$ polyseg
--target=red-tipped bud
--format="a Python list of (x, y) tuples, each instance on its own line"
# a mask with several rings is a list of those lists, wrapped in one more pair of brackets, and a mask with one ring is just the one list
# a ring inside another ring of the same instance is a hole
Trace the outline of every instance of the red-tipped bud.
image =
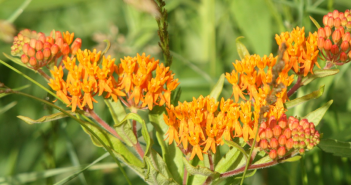
[(54, 44), (51, 46), (51, 53), (53, 56), (57, 54), (59, 51), (60, 50), (58, 45)]
[(351, 51), (348, 52), (348, 56), (351, 60)]
[(319, 37), (317, 43), (318, 49), (321, 50), (324, 48), (324, 44), (325, 40), (323, 37)]
[(49, 48), (50, 49), (52, 45), (53, 44), (51, 44), (48, 42), (44, 42), (43, 48)]
[(345, 52), (341, 52), (340, 55), (340, 61), (345, 62), (348, 58), (347, 54)]
[(277, 152), (277, 153), (279, 157), (283, 157), (286, 153), (286, 151), (285, 147), (281, 146), (281, 148), (280, 146)]
[(327, 25), (331, 28), (333, 28), (334, 24), (334, 18), (332, 17), (328, 17), (328, 20)]
[(351, 36), (350, 32), (347, 32), (343, 35), (342, 40), (345, 41), (350, 41), (351, 40)]
[(312, 148), (313, 150), (314, 145), (311, 143), (307, 145), (307, 149), (311, 150)]
[(341, 19), (341, 24), (344, 28), (347, 24), (347, 22), (348, 22), (346, 17), (345, 17)]
[(295, 149), (299, 148), (299, 142), (297, 141), (293, 141), (293, 146)]
[(299, 146), (299, 148), (305, 148), (306, 147), (306, 143), (304, 141), (300, 141)]
[(28, 50), (30, 46), (29, 45), (28, 43), (25, 43), (22, 48), (23, 52), (23, 53), (27, 55), (28, 54)]
[(61, 38), (57, 38), (55, 41), (55, 44), (59, 46), (59, 48), (62, 48), (64, 42), (63, 38), (59, 37)]
[(33, 30), (31, 32), (31, 37), (33, 37), (33, 38), (37, 36), (37, 32)]
[(293, 146), (294, 142), (292, 138), (288, 139), (286, 142), (286, 146), (287, 150), (291, 150), (289, 149), (293, 148)]
[(27, 55), (23, 54), (21, 57), (21, 61), (25, 64), (29, 62), (29, 59)]
[(277, 139), (276, 138), (272, 138), (270, 141), (270, 144), (271, 148), (275, 149), (278, 147), (278, 143), (279, 144)]
[(292, 134), (291, 130), (288, 128), (286, 128), (283, 133), (283, 135), (285, 135), (287, 139), (290, 138), (291, 138)]
[(41, 34), (38, 38), (39, 42), (40, 40), (43, 44), (46, 40), (46, 36), (42, 34), (42, 36)]
[(268, 148), (268, 141), (264, 139), (263, 138), (260, 142), (260, 145), (259, 145), (262, 150), (263, 148), (263, 150)]
[(49, 58), (51, 55), (51, 50), (49, 48), (45, 48), (43, 51), (44, 59), (47, 59), (45, 60), (49, 59)]
[(339, 46), (338, 48), (337, 44), (333, 44), (335, 45), (332, 45), (331, 49), (331, 53), (336, 54), (340, 53), (339, 52)]
[(267, 128), (265, 132), (266, 138), (269, 139), (273, 137), (273, 131), (269, 128)]
[(65, 42), (62, 46), (61, 51), (63, 55), (68, 55), (70, 52), (70, 48), (68, 44), (66, 43)]
[(287, 139), (285, 135), (281, 135), (278, 140), (278, 142), (280, 146), (284, 146), (286, 143)]
[[(347, 31), (350, 31), (351, 29), (351, 20), (349, 21), (348, 21), (346, 25)], [(350, 17), (351, 17), (351, 15), (349, 15)], [(351, 18), (350, 18), (350, 19), (351, 19)]]
[(59, 39), (57, 38), (62, 38), (62, 35), (60, 31), (56, 31), (55, 34), (55, 40)]
[(339, 18), (341, 19), (345, 17), (344, 13), (343, 12), (339, 12)]
[(38, 51), (43, 49), (43, 42), (42, 42), (39, 40), (37, 40), (35, 45), (35, 49)]
[(76, 38), (74, 42), (73, 42), (71, 46), (72, 54), (75, 55), (79, 49), (80, 49), (82, 44), (82, 40), (80, 38)]
[(275, 150), (271, 150), (269, 154), (269, 155), (271, 159), (275, 159), (277, 156), (277, 151)]
[(344, 13), (344, 16), (347, 17), (349, 15), (350, 11), (348, 8)]
[(300, 135), (297, 134), (293, 135), (293, 141), (299, 141), (299, 136)]
[(340, 29), (338, 29), (334, 31), (332, 35), (332, 39), (335, 44), (339, 42), (341, 38), (341, 34), (339, 30)]
[(35, 52), (34, 48), (30, 47), (29, 46), (28, 51), (27, 53), (29, 57), (34, 57), (35, 56)]
[(279, 126), (283, 129), (285, 129), (287, 126), (287, 120), (286, 119), (284, 120), (280, 120), (278, 123)]
[(305, 139), (305, 134), (303, 133), (299, 135), (299, 141), (304, 141)]
[(341, 47), (340, 45), (341, 50), (346, 51), (349, 49), (349, 42), (345, 40), (345, 41), (342, 42)]
[(30, 57), (29, 62), (30, 65), (34, 67), (37, 65), (37, 62), (35, 57)]
[(43, 55), (42, 51), (37, 51), (36, 54), (36, 58), (38, 61), (42, 61), (44, 59), (44, 55)]
[(29, 45), (33, 48), (35, 48), (36, 43), (36, 39), (32, 38), (30, 41)]
[(323, 28), (319, 28), (318, 31), (318, 37), (320, 37), (325, 38), (326, 36), (325, 30)]
[(299, 151), (300, 154), (304, 154), (305, 152), (305, 151), (302, 147)]
[(345, 33), (345, 31), (343, 27), (341, 25), (338, 29), (341, 35), (342, 38)]
[(335, 18), (339, 17), (339, 11), (338, 10), (334, 10), (333, 13), (333, 18)]
[(329, 36), (330, 36), (332, 32), (330, 27), (329, 26), (325, 26), (324, 28), (325, 32), (327, 38), (329, 38)]
[(334, 19), (334, 26), (337, 28), (341, 26), (341, 19), (338, 17)]
[(46, 43), (47, 42), (51, 44), (54, 44), (54, 39), (51, 37), (47, 37), (46, 39)]
[(329, 16), (328, 18), (328, 15), (324, 15), (323, 18), (323, 25), (326, 26), (327, 26)]
[(264, 128), (261, 133), (259, 135), (260, 139), (265, 139), (266, 137), (266, 133)]
[(296, 136), (294, 135), (298, 134), (297, 128), (296, 128), (292, 130), (292, 136)]
[(278, 138), (281, 134), (282, 130), (280, 126), (278, 125), (276, 125), (273, 129), (273, 135)]

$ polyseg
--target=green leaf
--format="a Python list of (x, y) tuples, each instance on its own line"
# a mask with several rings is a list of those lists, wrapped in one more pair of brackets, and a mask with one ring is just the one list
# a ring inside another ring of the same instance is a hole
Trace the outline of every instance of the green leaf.
[(213, 176), (218, 175), (218, 173), (210, 170), (209, 168), (201, 166), (197, 166), (195, 167), (190, 164), (186, 159), (187, 158), (183, 157), (183, 162), (189, 174), (196, 175), (209, 176)]
[(318, 90), (314, 91), (311, 93), (301, 97), (295, 99), (287, 102), (286, 101), (285, 105), (287, 109), (290, 109), (302, 103), (309, 101), (309, 100), (318, 98), (323, 94), (324, 90), (324, 86), (325, 85), (321, 86)]
[[(36, 120), (32, 119), (28, 117), (22, 116), (21, 115), (17, 116), (18, 118), (31, 125), (31, 124), (35, 124), (47, 122), (53, 121), (68, 117), (69, 116), (64, 113), (61, 112), (55, 113), (51, 115), (45, 116), (42, 117)], [(68, 112), (72, 115), (76, 115), (76, 113), (70, 111), (66, 111)], [(87, 114), (86, 112), (85, 114)]]
[[(254, 170), (250, 173), (245, 175), (245, 178), (250, 177), (254, 175), (256, 173), (257, 169)], [(241, 179), (244, 177), (240, 176), (238, 177), (233, 178), (235, 179)]]
[[(101, 129), (96, 126), (89, 123), (86, 123), (86, 127), (87, 127), (93, 131), (102, 141), (106, 146), (111, 148), (115, 153), (116, 151), (116, 155), (120, 160), (125, 161), (126, 164), (127, 162), (127, 165), (133, 165), (137, 167), (142, 168), (144, 165), (133, 153), (129, 151), (123, 143), (118, 139), (105, 131)], [(83, 127), (82, 127), (85, 132), (90, 135), (91, 138), (94, 144), (99, 147), (103, 147), (103, 145), (94, 137)]]
[[(20, 86), (22, 87), (12, 89), (12, 90), (17, 91), (19, 91), (27, 88), (30, 87), (29, 83), (28, 85)], [(5, 93), (1, 93), (0, 96), (0, 98), (4, 97), (10, 94)], [(0, 89), (4, 89), (6, 88), (2, 88)]]
[(65, 178), (54, 184), (55, 185), (62, 185), (66, 183), (76, 177), (83, 172), (89, 168), (103, 159), (104, 159), (109, 156), (110, 156), (109, 153), (106, 153), (103, 155), (81, 170)]
[(314, 80), (318, 78), (321, 78), (337, 74), (338, 72), (339, 74), (339, 69), (325, 69), (321, 70), (315, 70), (313, 74), (310, 74), (303, 78), (301, 82), (301, 85), (304, 86), (308, 84)]
[(25, 68), (32, 70), (34, 72), (36, 72), (34, 69), (28, 68), (29, 67), (24, 64), (23, 63), (21, 60), (22, 59), (16, 58), (11, 56), (6, 54), (7, 53), (3, 53), (4, 56), (13, 62)]
[(215, 98), (216, 101), (218, 101), (218, 98), (222, 91), (224, 82), (225, 76), (226, 75), (222, 74), (217, 82), (213, 88), (210, 94), (210, 97)]
[(317, 126), (323, 117), (326, 112), (332, 104), (333, 102), (333, 100), (328, 101), (326, 104), (325, 104), (319, 108), (312, 112), (311, 112), (304, 117), (302, 117), (308, 119), (309, 122), (313, 122), (315, 126)]
[(249, 56), (250, 54), (247, 49), (246, 46), (239, 41), (241, 39), (245, 37), (241, 36), (237, 38), (236, 41), (237, 51), (240, 58), (242, 61), (247, 55)]
[(116, 102), (115, 102), (110, 99), (104, 99), (105, 103), (108, 107), (111, 115), (113, 119), (115, 125), (119, 125), (114, 127), (116, 128), (115, 129), (118, 134), (128, 146), (132, 146), (137, 143), (137, 139), (134, 134), (130, 123), (129, 121), (124, 121), (123, 124), (120, 124), (125, 116), (126, 118), (126, 113), (124, 108), (120, 101)]
[(317, 29), (321, 28), (321, 27), (317, 21), (311, 16), (309, 16), (309, 17), (314, 24), (317, 28)]
[(242, 153), (243, 153), (243, 154), (247, 161), (248, 158), (248, 155), (244, 149), (238, 144), (233, 141), (229, 141), (225, 140), (223, 141), (229, 146), (236, 148)]
[(144, 157), (147, 167), (147, 171), (145, 175), (145, 180), (148, 182), (152, 184), (173, 184), (171, 185), (179, 184), (172, 177), (167, 167), (167, 165), (163, 160), (162, 158), (155, 150), (151, 149), (148, 156)]
[(274, 161), (268, 156), (266, 156), (262, 158), (254, 163), (256, 165), (266, 163)]
[(280, 161), (283, 162), (295, 162), (300, 160), (302, 158), (300, 157), (302, 156), (298, 155), (293, 157)]
[(221, 173), (223, 173), (227, 171), (232, 170), (244, 164), (246, 160), (241, 152), (236, 148), (232, 148), (223, 156), (215, 167), (215, 171)]
[(1, 108), (0, 109), (0, 114), (2, 114), (15, 106), (17, 103), (15, 100), (14, 102), (12, 102)]
[(165, 111), (164, 107), (155, 107), (149, 114), (149, 120), (154, 127), (156, 131), (156, 137), (161, 147), (162, 151), (162, 155), (163, 159), (166, 163), (173, 177), (178, 183), (182, 183), (184, 170), (184, 165), (182, 160), (183, 156), (183, 154), (179, 148), (177, 147), (175, 142), (173, 142), (170, 146), (168, 143), (166, 139), (166, 135), (165, 135), (167, 132), (169, 127), (165, 123), (163, 119), (163, 115)]
[(351, 142), (346, 142), (338, 141), (334, 139), (322, 139), (318, 145), (319, 148), (328, 153), (331, 153), (336, 156), (345, 157), (351, 157)]

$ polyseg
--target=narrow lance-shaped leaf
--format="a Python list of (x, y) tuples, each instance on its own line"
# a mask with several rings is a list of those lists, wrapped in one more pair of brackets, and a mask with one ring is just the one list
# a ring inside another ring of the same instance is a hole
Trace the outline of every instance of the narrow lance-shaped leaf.
[(115, 125), (119, 125), (114, 127), (116, 128), (115, 129), (118, 134), (128, 146), (132, 146), (137, 143), (137, 140), (134, 134), (131, 126), (129, 121), (124, 121), (123, 124), (119, 124), (123, 119), (126, 115), (125, 109), (124, 108), (120, 101), (116, 102), (113, 102), (110, 98), (109, 100), (105, 100), (105, 103), (108, 107), (111, 115), (113, 119)]
[(14, 102), (12, 102), (1, 108), (0, 109), (0, 114), (2, 114), (15, 106), (17, 103), (15, 100)]
[(324, 69), (322, 70), (316, 70), (312, 73), (314, 74), (310, 74), (303, 78), (301, 82), (301, 85), (304, 86), (308, 84), (314, 80), (318, 78), (321, 78), (337, 74), (338, 72), (339, 74), (339, 69)]
[(322, 139), (318, 145), (319, 148), (326, 152), (331, 153), (336, 156), (345, 157), (351, 157), (351, 142), (346, 142), (338, 141), (334, 139)]
[(248, 155), (244, 149), (238, 144), (232, 141), (230, 141), (224, 140), (225, 143), (229, 146), (237, 148), (242, 154), (243, 152), (244, 157), (245, 155), (246, 161), (248, 159)]
[(295, 99), (287, 102), (285, 104), (286, 108), (289, 109), (294, 107), (302, 103), (309, 101), (309, 100), (318, 98), (323, 94), (324, 90), (324, 86), (325, 85), (321, 86), (318, 90), (314, 91), (311, 93), (301, 97)]
[(333, 102), (333, 100), (331, 100), (319, 108), (312, 112), (311, 112), (304, 117), (302, 117), (308, 119), (309, 122), (313, 122), (316, 127), (320, 122), (326, 112), (332, 104)]
[(183, 162), (188, 172), (189, 173), (193, 175), (211, 176), (213, 176), (219, 173), (215, 172), (214, 172), (209, 169), (209, 168), (201, 166), (197, 166), (195, 167), (190, 164), (186, 159), (186, 158), (183, 157)]
[(299, 155), (283, 160), (282, 162), (295, 162), (300, 160), (301, 158), (301, 156)]
[[(29, 124), (36, 124), (48, 122), (57, 120), (68, 117), (69, 116), (61, 112), (58, 113), (55, 113), (51, 115), (44, 116), (36, 120), (32, 119), (28, 117), (22, 116), (20, 116), (22, 115), (16, 116), (20, 119)], [(76, 115), (76, 113), (70, 111), (66, 111), (68, 112), (72, 115)], [(87, 113), (86, 113), (84, 114), (89, 114)]]
[(217, 82), (213, 88), (210, 94), (210, 97), (215, 98), (216, 101), (218, 101), (218, 98), (222, 91), (224, 82), (225, 76), (226, 75), (222, 74)]
[(241, 36), (237, 38), (236, 41), (237, 51), (241, 60), (242, 60), (246, 57), (244, 56), (250, 55), (245, 45), (240, 42), (239, 40), (245, 37)]
[(317, 21), (311, 16), (309, 16), (311, 20), (317, 28), (317, 29), (321, 28), (321, 27)]

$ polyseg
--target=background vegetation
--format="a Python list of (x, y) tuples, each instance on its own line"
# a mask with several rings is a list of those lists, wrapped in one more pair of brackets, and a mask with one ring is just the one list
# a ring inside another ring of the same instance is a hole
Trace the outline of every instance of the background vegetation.
[[(274, 39), (274, 35), (283, 31), (290, 31), (296, 26), (305, 26), (306, 31), (316, 31), (316, 28), (309, 19), (310, 15), (321, 23), (323, 15), (335, 9), (342, 11), (351, 7), (351, 0), (294, 0), (290, 1), (252, 0), (166, 0), (168, 13), (170, 45), (173, 57), (173, 63), (171, 68), (179, 79), (182, 90), (181, 101), (208, 94), (220, 75), (233, 69), (232, 63), (239, 58), (236, 51), (235, 40), (238, 36), (246, 36), (241, 41), (247, 46), (250, 52), (262, 55), (277, 52), (277, 46)], [(20, 184), (26, 182), (30, 184), (51, 184), (64, 178), (77, 171), (77, 166), (89, 164), (106, 152), (99, 148), (95, 147), (79, 125), (69, 118), (64, 122), (29, 125), (16, 118), (17, 114), (37, 118), (50, 114), (50, 109), (35, 101), (14, 95), (0, 98), (0, 184)], [(109, 53), (118, 59), (124, 56), (132, 56), (143, 52), (163, 61), (163, 56), (158, 45), (157, 24), (154, 18), (155, 8), (151, 1), (133, 0), (33, 0), (20, 16), (13, 22), (17, 31), (27, 28), (48, 34), (52, 29), (73, 32), (84, 41), (82, 48), (104, 48), (103, 39), (109, 39), (113, 45)], [(343, 141), (351, 141), (351, 95), (350, 91), (351, 81), (351, 73), (350, 64), (338, 68), (342, 71), (334, 76), (317, 80), (298, 91), (297, 97), (318, 89), (321, 85), (325, 84), (325, 90), (322, 97), (296, 107), (288, 112), (289, 116), (303, 116), (330, 100), (335, 100), (318, 127), (324, 138), (333, 138)], [(316, 148), (306, 154), (305, 163), (309, 184), (351, 184), (351, 159), (335, 157)], [(259, 170), (254, 176), (245, 180), (246, 184), (286, 184), (295, 185), (302, 184), (300, 162), (279, 164), (272, 168)], [(84, 172), (84, 175), (71, 181), (71, 184), (128, 184), (110, 157)], [(0, 64), (0, 81), (13, 88), (30, 85), (24, 92), (43, 98), (49, 98), (46, 93), (25, 79)], [(0, 20), (8, 19), (24, 0), (0, 0)], [(111, 122), (104, 103), (96, 104), (95, 110), (106, 120)], [(133, 183), (142, 184), (145, 183), (131, 171), (126, 170)], [(10, 53), (11, 43), (0, 42), (0, 52)], [(44, 80), (29, 70), (21, 68), (26, 74), (45, 84)], [(226, 98), (230, 97), (231, 86), (227, 83), (222, 94)], [(15, 106), (6, 112), (2, 111), (10, 103)], [(1, 54), (0, 59), (11, 63)], [(226, 184), (230, 184), (229, 178)], [(148, 129), (152, 130), (151, 124)]]

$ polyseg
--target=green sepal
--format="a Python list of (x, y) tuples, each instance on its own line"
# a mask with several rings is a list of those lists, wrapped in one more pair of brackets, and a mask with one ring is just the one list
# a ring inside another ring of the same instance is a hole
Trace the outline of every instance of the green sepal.
[(163, 107), (154, 107), (154, 108), (149, 114), (149, 120), (155, 129), (156, 131), (156, 137), (161, 148), (162, 152), (162, 157), (168, 166), (173, 177), (177, 182), (181, 184), (182, 182), (184, 170), (184, 165), (182, 160), (183, 156), (183, 154), (179, 148), (177, 147), (175, 142), (169, 145), (169, 144), (166, 139), (166, 134), (168, 130), (168, 125), (164, 122), (163, 115), (165, 112), (165, 108)]
[(110, 99), (105, 99), (105, 103), (108, 107), (111, 115), (113, 119), (115, 125), (114, 127), (116, 131), (118, 134), (128, 146), (132, 146), (137, 143), (137, 139), (134, 134), (130, 123), (129, 121), (125, 121), (121, 124), (120, 124), (126, 116), (126, 113), (124, 108), (120, 101), (116, 102), (115, 102)]
[(321, 78), (337, 74), (338, 72), (339, 74), (339, 69), (324, 69), (322, 70), (316, 70), (312, 73), (314, 74), (310, 74), (303, 78), (302, 77), (301, 85), (304, 86), (308, 84), (314, 80), (318, 78)]
[(195, 167), (189, 163), (185, 157), (183, 157), (183, 162), (189, 174), (195, 175), (208, 176), (214, 176), (219, 175), (219, 173), (211, 170), (210, 169), (206, 167), (200, 166), (199, 165)]
[(225, 76), (226, 75), (222, 74), (217, 82), (213, 88), (210, 94), (210, 97), (215, 98), (216, 101), (218, 101), (218, 98), (222, 91), (224, 82)]
[(331, 153), (336, 156), (345, 157), (351, 157), (351, 142), (344, 142), (333, 139), (322, 139), (318, 145), (319, 148), (328, 153)]
[(239, 41), (241, 39), (245, 37), (241, 36), (239, 37), (237, 37), (236, 40), (237, 51), (240, 58), (242, 60), (246, 57), (244, 56), (249, 56), (250, 54), (247, 49), (246, 46)]
[(311, 93), (306, 95), (289, 101), (285, 103), (285, 105), (286, 109), (290, 109), (302, 103), (309, 101), (309, 100), (318, 98), (323, 95), (324, 90), (324, 86), (325, 85), (321, 86), (318, 90), (314, 91)]
[(311, 112), (304, 117), (302, 117), (308, 119), (309, 122), (313, 122), (316, 127), (320, 122), (326, 112), (332, 104), (333, 102), (333, 100), (328, 101), (326, 104), (323, 105), (319, 108), (312, 112)]

